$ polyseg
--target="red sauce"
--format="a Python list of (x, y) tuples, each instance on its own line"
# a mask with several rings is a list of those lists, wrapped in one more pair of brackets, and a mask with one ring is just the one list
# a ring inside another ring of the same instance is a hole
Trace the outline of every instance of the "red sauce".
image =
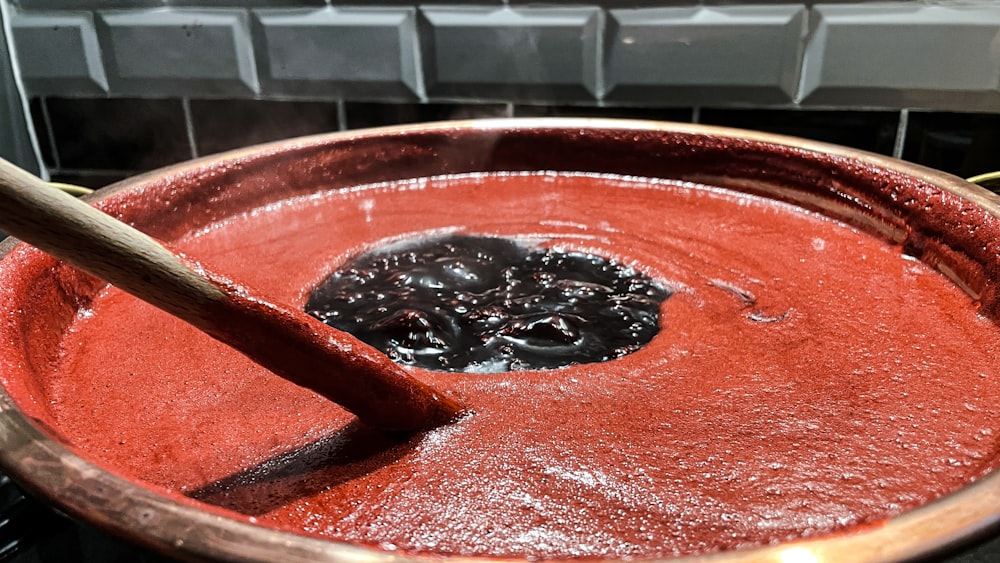
[(643, 349), (611, 362), (506, 374), (470, 374), (410, 370), (422, 381), (455, 395), (475, 411), (455, 424), (405, 439), (377, 434), (353, 424), (351, 415), (313, 393), (283, 381), (181, 322), (113, 289), (104, 290), (72, 326), (54, 374), (39, 382), (57, 433), (89, 457), (120, 474), (236, 511), (261, 525), (402, 552), (523, 557), (666, 556), (744, 547), (868, 526), (957, 489), (995, 467), (1000, 419), (996, 351), (1000, 345), (999, 327), (975, 314), (970, 298), (927, 265), (903, 256), (900, 249), (835, 221), (784, 204), (716, 189), (618, 178), (538, 174), (437, 179), (301, 197), (223, 221), (178, 242), (177, 247), (278, 301), (302, 306), (311, 288), (350, 256), (387, 240), (448, 230), (485, 235), (520, 236), (619, 259), (677, 291), (661, 308), (661, 332)]

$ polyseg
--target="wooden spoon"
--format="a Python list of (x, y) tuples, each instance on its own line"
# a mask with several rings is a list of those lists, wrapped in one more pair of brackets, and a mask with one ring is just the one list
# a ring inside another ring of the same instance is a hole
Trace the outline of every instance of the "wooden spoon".
[(461, 405), (414, 378), (375, 349), (346, 333), (334, 329), (296, 309), (278, 305), (170, 250), (152, 238), (0, 159), (0, 229), (117, 287), (189, 323), (285, 379), (312, 390), (348, 409), (366, 423), (385, 430), (408, 431), (430, 428), (453, 420), (463, 411)]

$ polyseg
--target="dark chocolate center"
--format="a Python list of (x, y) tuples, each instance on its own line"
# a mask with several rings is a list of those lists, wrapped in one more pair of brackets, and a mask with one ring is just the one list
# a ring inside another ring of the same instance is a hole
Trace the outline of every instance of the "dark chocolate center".
[(398, 362), (436, 370), (482, 372), (551, 368), (610, 360), (632, 352), (649, 342), (658, 330), (658, 309), (671, 293), (637, 271), (611, 260), (590, 254), (546, 248), (532, 248), (507, 239), (451, 235), (445, 238), (424, 238), (365, 253), (344, 265), (312, 292), (305, 310), (329, 325), (353, 334)]

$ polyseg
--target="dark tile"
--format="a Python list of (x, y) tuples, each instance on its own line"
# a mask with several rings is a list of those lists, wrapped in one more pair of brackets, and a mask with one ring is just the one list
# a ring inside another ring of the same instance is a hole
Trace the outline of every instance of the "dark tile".
[(347, 102), (346, 107), (346, 119), (348, 128), (354, 129), (359, 128), (410, 123), (415, 123), (459, 119), (491, 118), (507, 116), (507, 104), (451, 104), (443, 103), (421, 104), (391, 104), (387, 103)]
[(312, 134), (339, 130), (336, 102), (292, 102), (245, 100), (193, 100), (190, 104), (195, 138), (199, 156), (265, 142)]
[(514, 117), (571, 117), (604, 118), (635, 119), (661, 121), (690, 122), (692, 117), (692, 108), (640, 108), (618, 107), (566, 106), (534, 105), (519, 105), (514, 108)]
[(910, 112), (903, 154), (904, 159), (964, 177), (1000, 170), (1000, 115), (988, 114)]
[(52, 138), (49, 135), (49, 130), (44, 118), (44, 100), (40, 98), (32, 98), (29, 103), (29, 110), (34, 128), (37, 136), (39, 147), (44, 164), (49, 168), (57, 166), (58, 163), (53, 152)]
[(133, 175), (127, 172), (113, 172), (103, 173), (99, 171), (74, 171), (64, 170), (50, 175), (51, 182), (57, 182), (94, 189), (98, 189), (107, 186), (125, 179)]
[(48, 98), (46, 102), (52, 124), (56, 147), (62, 168), (93, 170), (147, 170), (191, 158), (181, 100), (159, 99), (82, 99)]
[(700, 123), (733, 127), (794, 136), (841, 145), (888, 155), (892, 155), (898, 123), (898, 113), (893, 111), (832, 111), (800, 110), (744, 110), (707, 108), (701, 110)]

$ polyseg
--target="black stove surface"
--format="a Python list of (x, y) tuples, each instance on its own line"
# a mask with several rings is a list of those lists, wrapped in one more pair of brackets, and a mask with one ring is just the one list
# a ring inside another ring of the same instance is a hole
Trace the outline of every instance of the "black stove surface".
[[(69, 562), (92, 563), (170, 563), (174, 558), (144, 549), (82, 523), (76, 522), (52, 509), (39, 500), (27, 497), (6, 477), (0, 475), (0, 563), (60, 563)], [(926, 559), (929, 563), (995, 563), (1000, 560), (1000, 533), (945, 555)]]
[(7, 477), (0, 475), (0, 563), (56, 563), (73, 562), (90, 563), (127, 562), (166, 563), (173, 559), (152, 553), (83, 524), (75, 522), (38, 500), (26, 496)]

